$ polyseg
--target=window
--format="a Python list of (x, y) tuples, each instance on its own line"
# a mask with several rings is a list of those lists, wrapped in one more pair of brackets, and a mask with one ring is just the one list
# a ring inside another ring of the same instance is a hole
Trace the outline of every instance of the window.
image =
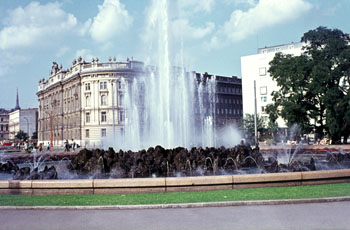
[(3, 125), (1, 125), (1, 131), (3, 131)]
[(124, 84), (120, 81), (118, 81), (118, 89), (124, 89)]
[(88, 111), (86, 114), (86, 120), (85, 118), (87, 124), (88, 123), (90, 122), (90, 113)]
[(100, 82), (100, 90), (107, 89), (107, 82)]
[(260, 68), (259, 69), (259, 75), (261, 76), (265, 76), (266, 74), (266, 67), (262, 67)]
[(101, 130), (101, 135), (102, 137), (106, 137), (106, 129), (104, 128), (102, 129)]
[(260, 94), (263, 95), (267, 95), (267, 88), (265, 85), (264, 87), (260, 87)]
[(265, 107), (263, 106), (261, 108), (261, 110), (264, 114), (265, 110)]
[(102, 95), (101, 98), (101, 105), (107, 105), (107, 100), (106, 95)]
[(106, 122), (107, 120), (106, 116), (106, 112), (101, 112), (101, 122)]
[(86, 105), (87, 107), (91, 106), (91, 103), (90, 96), (86, 96)]
[(88, 138), (89, 138), (89, 129), (86, 129), (85, 132), (85, 137)]
[(265, 96), (263, 97), (261, 97), (261, 102), (267, 102), (267, 97)]
[(120, 93), (119, 98), (120, 105), (123, 105), (124, 103), (124, 97), (122, 93), (121, 95)]
[(85, 83), (85, 89), (86, 91), (90, 91), (90, 83)]
[(124, 120), (124, 111), (120, 111), (119, 118), (120, 122), (123, 122)]
[(1, 122), (3, 122), (3, 118), (1, 118)]

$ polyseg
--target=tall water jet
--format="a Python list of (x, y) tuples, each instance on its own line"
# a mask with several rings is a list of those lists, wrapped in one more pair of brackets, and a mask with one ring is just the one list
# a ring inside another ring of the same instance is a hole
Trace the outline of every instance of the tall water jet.
[[(168, 12), (169, 4), (168, 0), (158, 0), (153, 2), (150, 15), (148, 29), (153, 32), (149, 34), (152, 38), (147, 46), (152, 48), (149, 56), (153, 61), (154, 66), (149, 65), (144, 68), (144, 76), (140, 76), (134, 79), (121, 79), (126, 86), (124, 94), (125, 106), (124, 136), (118, 139), (125, 140), (118, 147), (135, 150), (152, 146), (160, 145), (168, 148), (172, 148), (180, 146), (188, 148), (195, 146), (216, 146), (216, 110), (215, 106), (217, 101), (216, 94), (216, 77), (205, 74), (204, 75), (186, 71), (183, 59), (183, 41), (180, 49), (181, 63), (176, 66), (173, 60), (175, 55), (171, 52), (170, 42), (171, 38), (169, 29), (170, 25)], [(154, 45), (153, 41), (157, 41)]]

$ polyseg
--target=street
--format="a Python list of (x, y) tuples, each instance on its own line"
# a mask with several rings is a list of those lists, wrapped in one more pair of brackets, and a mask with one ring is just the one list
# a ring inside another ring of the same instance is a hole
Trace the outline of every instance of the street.
[(350, 229), (350, 202), (335, 202), (331, 203), (299, 204), (287, 205), (246, 206), (206, 208), (172, 209), (132, 210), (0, 210), (0, 229), (4, 230), (27, 229), (33, 229), (37, 230), (44, 229), (64, 229), (85, 230), (90, 229), (94, 230), (103, 229), (145, 229), (201, 229), (277, 229)]

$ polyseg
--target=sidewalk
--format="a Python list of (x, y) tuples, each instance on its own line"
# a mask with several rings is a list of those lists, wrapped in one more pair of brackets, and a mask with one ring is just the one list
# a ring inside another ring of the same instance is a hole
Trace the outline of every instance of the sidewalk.
[(350, 195), (345, 197), (334, 197), (324, 198), (294, 199), (272, 200), (261, 200), (239, 201), (217, 202), (186, 203), (172, 204), (162, 204), (140, 205), (118, 205), (96, 206), (0, 206), (0, 210), (133, 210), (156, 209), (160, 209), (183, 208), (196, 208), (217, 207), (240, 206), (246, 206), (269, 205), (280, 205), (297, 204), (314, 203), (318, 203), (341, 202), (350, 201)]

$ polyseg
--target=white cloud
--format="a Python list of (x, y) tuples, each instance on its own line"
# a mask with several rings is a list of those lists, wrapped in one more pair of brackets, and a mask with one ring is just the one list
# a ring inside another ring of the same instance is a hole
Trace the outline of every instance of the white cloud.
[(58, 3), (48, 3), (44, 6), (37, 2), (32, 2), (24, 8), (20, 7), (8, 12), (8, 16), (4, 19), (4, 27), (0, 32), (0, 49), (4, 50), (21, 47), (27, 47), (33, 45), (41, 45), (45, 42), (50, 42), (50, 38), (56, 38), (62, 34), (64, 34), (73, 29), (77, 24), (77, 20), (74, 15), (66, 13), (61, 9), (61, 5)]
[(233, 11), (230, 17), (219, 30), (215, 36), (213, 36), (208, 44), (208, 48), (217, 48), (217, 46), (221, 46), (228, 42), (235, 42), (243, 40), (249, 36), (255, 34), (263, 29), (279, 24), (296, 19), (311, 9), (313, 5), (303, 0), (290, 0), (286, 1), (274, 0), (260, 0), (255, 6), (246, 11), (237, 10)]
[(86, 22), (81, 25), (78, 31), (78, 34), (81, 36), (85, 36), (89, 31), (91, 27), (92, 22), (93, 21), (89, 18)]
[(237, 10), (232, 13), (229, 21), (225, 22), (223, 29), (224, 33), (233, 41), (238, 41), (244, 39), (248, 36), (255, 33), (263, 28), (273, 26), (273, 25), (282, 23), (286, 21), (292, 20), (298, 17), (307, 11), (312, 8), (311, 4), (302, 0), (290, 0), (281, 2), (280, 0), (261, 0), (255, 7), (250, 9), (246, 12), (241, 11)]
[(171, 30), (172, 32), (174, 37), (177, 37), (182, 36), (182, 38), (193, 39), (200, 39), (206, 36), (211, 33), (214, 29), (215, 28), (215, 24), (211, 22), (207, 22), (204, 27), (195, 27), (191, 25), (190, 24), (188, 19), (177, 19), (172, 22), (172, 26)]
[(63, 46), (59, 48), (56, 54), (57, 57), (60, 57), (66, 54), (71, 49), (67, 46)]
[(5, 76), (9, 73), (14, 71), (17, 69), (13, 68), (14, 62), (17, 66), (20, 65), (25, 64), (29, 62), (30, 60), (30, 58), (26, 56), (20, 55), (22, 54), (15, 54), (11, 52), (5, 51), (0, 50), (1, 61), (0, 64), (0, 77)]
[(178, 0), (178, 3), (180, 10), (185, 10), (186, 8), (191, 10), (191, 12), (198, 12), (202, 11), (207, 12), (211, 12), (215, 2), (214, 0)]
[(223, 2), (228, 5), (232, 5), (230, 4), (237, 5), (242, 5), (255, 6), (257, 0), (224, 0)]
[(103, 4), (98, 6), (99, 11), (96, 17), (94, 17), (90, 30), (91, 37), (95, 40), (99, 42), (104, 42), (109, 40), (129, 28), (133, 22), (133, 18), (129, 15), (127, 10), (126, 10), (124, 5), (119, 2), (119, 0), (105, 0)]
[(77, 57), (75, 58), (81, 57), (85, 60), (89, 62), (90, 61), (91, 61), (94, 56), (92, 55), (92, 51), (88, 49), (79, 49), (81, 50), (77, 50), (75, 56)]

